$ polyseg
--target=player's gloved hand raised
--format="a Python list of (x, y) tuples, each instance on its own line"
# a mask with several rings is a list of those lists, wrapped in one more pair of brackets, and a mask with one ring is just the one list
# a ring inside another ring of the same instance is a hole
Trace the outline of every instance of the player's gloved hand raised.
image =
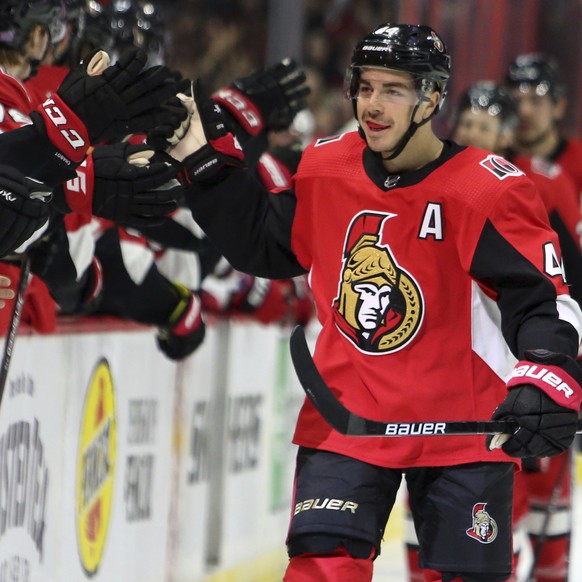
[(49, 215), (49, 204), (52, 194), (52, 190), (39, 181), (24, 176), (12, 166), (0, 165), (0, 257), (5, 256), (15, 250), (28, 240), (47, 223)]
[(112, 220), (120, 225), (138, 227), (162, 225), (167, 216), (177, 208), (177, 198), (182, 188), (176, 179), (177, 171), (170, 163), (152, 161), (155, 152), (149, 146), (126, 143), (98, 146), (93, 153), (94, 175), (94, 184), (92, 210), (94, 215)]
[[(188, 128), (190, 121), (190, 114), (181, 100), (176, 95), (167, 101), (162, 107), (164, 119), (147, 129), (147, 143), (159, 151), (166, 151), (177, 144), (184, 136)], [(184, 94), (184, 98), (191, 97), (191, 95)]]
[(509, 455), (515, 457), (540, 457), (553, 456), (564, 452), (573, 442), (576, 432), (581, 399), (581, 388), (577, 379), (580, 375), (577, 364), (565, 355), (552, 353), (546, 350), (530, 350), (526, 352), (527, 361), (521, 361), (516, 365), (512, 378), (508, 383), (509, 393), (493, 414), (493, 420), (514, 420), (520, 425), (518, 429), (513, 435), (494, 435), (487, 438), (488, 449), (500, 448)]
[(174, 283), (176, 289), (180, 296), (179, 302), (169, 320), (167, 325), (160, 329), (156, 337), (156, 341), (159, 348), (170, 360), (181, 360), (193, 353), (203, 341), (205, 336), (205, 325), (200, 298), (197, 293), (190, 290), (178, 283)]
[(219, 105), (212, 100), (203, 98), (201, 84), (199, 80), (194, 83), (193, 98), (180, 93), (179, 96), (190, 114), (190, 121), (187, 131), (181, 140), (168, 151), (169, 155), (179, 161), (183, 162), (183, 171), (180, 175), (181, 180), (186, 183), (196, 182), (200, 184), (212, 184), (220, 181), (228, 175), (223, 170), (234, 167), (244, 167), (244, 153), (237, 139), (228, 127), (227, 122)]
[(182, 86), (175, 73), (163, 66), (145, 68), (147, 56), (141, 49), (132, 48), (125, 51), (114, 65), (109, 66), (109, 56), (103, 50), (97, 50), (87, 56), (79, 68), (70, 71), (53, 96), (43, 103), (32, 116), (36, 124), (40, 116), (50, 140), (63, 155), (74, 163), (82, 162), (91, 145), (97, 142), (137, 132), (143, 132), (160, 121), (160, 106), (170, 97), (180, 91)]
[(213, 99), (222, 105), (250, 135), (256, 135), (264, 130), (280, 130), (288, 128), (291, 124), (296, 114), (307, 107), (306, 97), (310, 94), (310, 89), (306, 82), (306, 76), (304, 72), (293, 59), (287, 58), (279, 62), (254, 72), (247, 76), (238, 78), (229, 87), (223, 88), (212, 95)]

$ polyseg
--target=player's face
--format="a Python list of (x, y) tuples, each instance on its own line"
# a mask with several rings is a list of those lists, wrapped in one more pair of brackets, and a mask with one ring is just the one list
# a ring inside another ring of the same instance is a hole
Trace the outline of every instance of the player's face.
[(385, 69), (364, 68), (361, 73), (356, 101), (358, 121), (366, 137), (368, 146), (375, 152), (390, 152), (394, 149), (410, 125), (413, 108), (420, 100), (410, 75), (403, 72)]
[(512, 94), (518, 106), (519, 122), (515, 132), (515, 138), (518, 143), (524, 146), (533, 146), (541, 142), (550, 134), (555, 130), (558, 114), (555, 103), (550, 94), (540, 95), (536, 94), (535, 90), (535, 86), (522, 86), (512, 90)]
[(485, 110), (478, 110), (466, 109), (460, 115), (452, 139), (461, 145), (472, 146), (488, 150), (497, 153), (502, 153), (502, 150), (509, 144), (503, 139), (505, 135), (502, 131), (502, 125), (499, 117), (490, 115)]

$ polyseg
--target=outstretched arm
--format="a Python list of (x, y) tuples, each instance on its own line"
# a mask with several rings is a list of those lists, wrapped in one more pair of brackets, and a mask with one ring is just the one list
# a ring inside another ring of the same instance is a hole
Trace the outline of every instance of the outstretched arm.
[(289, 278), (306, 272), (297, 260), (291, 248), (291, 234), (296, 202), (293, 190), (286, 190), (276, 193), (269, 192), (246, 170), (243, 151), (234, 135), (230, 133), (220, 106), (212, 100), (202, 98), (199, 82), (194, 89), (194, 98), (184, 102), (191, 114), (190, 125), (185, 137), (168, 153), (181, 163), (181, 180), (187, 187), (186, 200), (195, 220), (235, 269), (266, 278)]

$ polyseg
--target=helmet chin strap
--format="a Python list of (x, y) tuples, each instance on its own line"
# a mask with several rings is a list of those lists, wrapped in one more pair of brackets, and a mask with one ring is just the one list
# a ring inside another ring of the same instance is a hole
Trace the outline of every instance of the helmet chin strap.
[(433, 111), (427, 118), (418, 123), (413, 121), (415, 115), (420, 105), (421, 104), (417, 104), (412, 111), (410, 125), (389, 156), (381, 156), (383, 160), (392, 160), (399, 156), (419, 127), (420, 127), (429, 121), (435, 113)]

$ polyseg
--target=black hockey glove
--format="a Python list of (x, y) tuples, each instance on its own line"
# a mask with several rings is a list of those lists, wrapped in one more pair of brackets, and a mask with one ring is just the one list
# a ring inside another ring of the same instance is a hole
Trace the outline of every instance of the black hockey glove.
[[(77, 278), (74, 267), (71, 269), (72, 264), (70, 260), (69, 246), (64, 223), (62, 222), (56, 225), (51, 225), (49, 231), (27, 249), (30, 260), (31, 268), (32, 273), (42, 279), (46, 284), (55, 280), (64, 283), (71, 279), (71, 271), (73, 274), (73, 279)], [(53, 277), (52, 274), (58, 270), (57, 275)]]
[(495, 435), (487, 437), (487, 446), (491, 449), (501, 447), (504, 452), (513, 457), (542, 457), (558, 455), (568, 449), (575, 437), (582, 392), (579, 381), (581, 373), (576, 362), (564, 355), (542, 350), (530, 350), (525, 353), (528, 360), (520, 361), (515, 367), (512, 378), (508, 383), (509, 393), (505, 399), (497, 408), (492, 416), (493, 420), (514, 420), (520, 425), (518, 429), (513, 435)]
[(19, 171), (12, 167), (0, 164), (0, 257), (5, 256), (17, 249), (31, 237), (33, 233), (45, 225), (49, 216), (49, 202), (53, 191), (42, 183), (22, 175)]
[(86, 57), (81, 67), (70, 71), (53, 96), (43, 103), (32, 116), (35, 123), (43, 122), (50, 140), (67, 158), (76, 163), (83, 160), (92, 144), (122, 135), (145, 131), (159, 122), (160, 106), (180, 89), (176, 74), (166, 67), (158, 66), (144, 69), (148, 56), (140, 49), (132, 48), (125, 51), (114, 65), (108, 67), (109, 57), (105, 52), (97, 50)]
[(147, 143), (152, 145), (157, 151), (166, 151), (171, 147), (176, 145), (184, 136), (188, 128), (189, 122), (189, 114), (183, 103), (178, 97), (174, 96), (167, 101), (162, 107), (162, 111), (165, 115), (163, 120), (147, 129)]
[(236, 79), (230, 86), (219, 90), (211, 97), (225, 107), (249, 135), (256, 135), (265, 130), (281, 130), (289, 127), (297, 113), (307, 107), (306, 97), (310, 94), (310, 89), (306, 84), (306, 75), (294, 60), (287, 58), (275, 64), (254, 72), (247, 76)]
[(182, 360), (194, 352), (203, 342), (205, 335), (205, 323), (202, 312), (201, 302), (198, 294), (175, 282), (175, 287), (180, 296), (180, 300), (169, 320), (168, 325), (160, 328), (155, 340), (160, 350), (171, 360)]
[(223, 170), (234, 167), (245, 167), (243, 150), (237, 139), (230, 131), (220, 106), (211, 99), (203, 99), (201, 84), (199, 80), (194, 85), (193, 98), (183, 98), (184, 104), (191, 114), (190, 123), (186, 134), (174, 147), (169, 150), (169, 154), (176, 159), (183, 162), (183, 170), (180, 174), (180, 180), (186, 184), (194, 182), (206, 185), (211, 185), (220, 181), (229, 175)]
[(94, 175), (94, 186), (92, 208), (94, 215), (111, 220), (121, 225), (137, 228), (162, 224), (168, 215), (177, 208), (177, 198), (182, 188), (176, 178), (177, 170), (167, 162), (149, 162), (154, 153), (150, 146), (123, 143), (97, 147), (93, 153)]

